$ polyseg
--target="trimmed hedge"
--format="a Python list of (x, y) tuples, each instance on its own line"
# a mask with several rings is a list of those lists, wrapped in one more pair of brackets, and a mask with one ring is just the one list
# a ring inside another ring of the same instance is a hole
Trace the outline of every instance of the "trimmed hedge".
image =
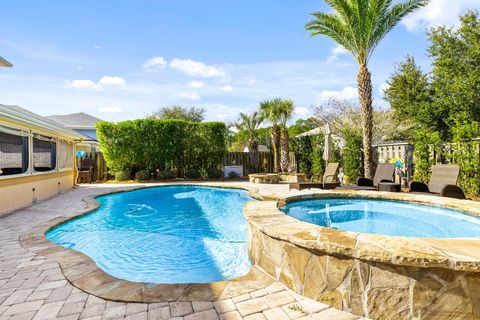
[(115, 123), (102, 121), (97, 124), (97, 132), (99, 140), (107, 165), (113, 173), (124, 171), (137, 172), (141, 170), (158, 171), (172, 170), (176, 172), (177, 177), (183, 177), (186, 172), (220, 168), (227, 149), (226, 145), (227, 127), (223, 122), (206, 122), (196, 123), (179, 120), (142, 119)]

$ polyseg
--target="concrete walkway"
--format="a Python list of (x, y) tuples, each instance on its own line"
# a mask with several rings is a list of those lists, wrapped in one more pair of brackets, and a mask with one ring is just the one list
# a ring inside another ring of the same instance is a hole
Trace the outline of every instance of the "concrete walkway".
[[(82, 199), (87, 196), (125, 189), (136, 185), (92, 185), (84, 186), (0, 218), (0, 319), (62, 319), (66, 320), (85, 319), (97, 320), (104, 319), (163, 319), (208, 320), (212, 319), (233, 320), (241, 319), (252, 320), (287, 320), (292, 319), (343, 320), (358, 319), (358, 317), (335, 309), (328, 306), (300, 296), (289, 290), (277, 282), (263, 289), (229, 299), (218, 301), (180, 302), (142, 304), (107, 301), (85, 293), (74, 287), (65, 279), (58, 264), (35, 254), (21, 247), (18, 240), (20, 235), (42, 222), (61, 216), (68, 215), (84, 206)], [(269, 192), (288, 191), (287, 185), (254, 186), (264, 190), (266, 196)], [(238, 183), (239, 186), (251, 185), (247, 183)]]

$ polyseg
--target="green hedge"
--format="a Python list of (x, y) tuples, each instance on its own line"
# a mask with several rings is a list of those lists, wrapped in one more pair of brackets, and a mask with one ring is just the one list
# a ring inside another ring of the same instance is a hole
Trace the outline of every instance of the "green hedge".
[(133, 174), (141, 170), (157, 171), (172, 170), (176, 172), (178, 176), (183, 176), (188, 170), (208, 170), (221, 167), (226, 151), (227, 126), (221, 122), (206, 122), (196, 123), (178, 120), (141, 119), (137, 120), (114, 123), (104, 121), (97, 123), (97, 132), (99, 140), (107, 165), (113, 173), (127, 171)]
[(362, 135), (356, 131), (348, 128), (342, 130), (345, 141), (345, 145), (343, 149), (342, 160), (344, 172), (350, 179), (351, 182), (355, 182), (357, 178), (363, 176), (363, 155), (362, 150), (363, 148)]

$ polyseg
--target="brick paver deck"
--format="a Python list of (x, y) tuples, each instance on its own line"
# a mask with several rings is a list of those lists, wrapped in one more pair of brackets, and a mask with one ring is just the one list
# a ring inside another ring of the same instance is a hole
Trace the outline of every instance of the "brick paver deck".
[[(86, 319), (94, 320), (107, 319), (158, 319), (209, 320), (213, 319), (232, 320), (242, 319), (249, 320), (281, 320), (285, 319), (320, 320), (343, 320), (358, 319), (358, 317), (332, 308), (328, 306), (297, 295), (277, 282), (264, 289), (221, 301), (171, 302), (143, 304), (107, 301), (85, 293), (74, 287), (64, 277), (58, 264), (35, 254), (21, 247), (18, 240), (20, 235), (40, 223), (72, 212), (85, 206), (82, 200), (86, 196), (119, 190), (125, 187), (118, 185), (92, 185), (79, 188), (0, 218), (0, 320), (61, 319), (65, 320)], [(265, 186), (265, 188), (289, 188), (286, 186)]]

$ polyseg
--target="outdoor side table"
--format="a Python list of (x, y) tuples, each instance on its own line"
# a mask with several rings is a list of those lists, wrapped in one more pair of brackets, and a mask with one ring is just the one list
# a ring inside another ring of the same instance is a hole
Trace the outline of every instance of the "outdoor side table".
[(388, 182), (379, 182), (378, 185), (378, 191), (396, 192), (400, 192), (401, 190), (401, 185), (400, 183)]

